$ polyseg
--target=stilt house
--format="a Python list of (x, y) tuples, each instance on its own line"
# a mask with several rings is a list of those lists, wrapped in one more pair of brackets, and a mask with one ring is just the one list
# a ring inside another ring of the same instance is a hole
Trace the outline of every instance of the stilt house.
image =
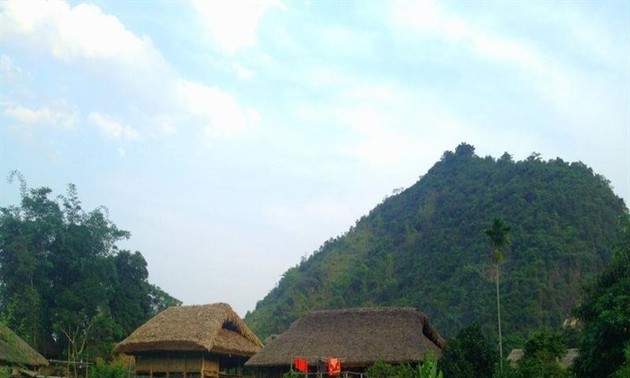
[(316, 372), (321, 361), (330, 358), (338, 358), (341, 362), (341, 369), (345, 371), (362, 372), (369, 366), (378, 361), (394, 364), (408, 363), (415, 364), (422, 362), (427, 353), (432, 353), (434, 358), (438, 358), (445, 343), (441, 335), (431, 327), (428, 317), (424, 313), (413, 308), (356, 308), (341, 310), (315, 311), (297, 320), (282, 334), (268, 344), (258, 353), (250, 358), (245, 365), (256, 369), (257, 377), (280, 377), (289, 370), (293, 361), (297, 358), (308, 360), (309, 372)]
[(114, 352), (129, 354), (135, 356), (135, 372), (137, 377), (154, 378), (195, 378), (229, 376), (242, 376), (244, 361), (262, 349), (261, 342), (229, 305), (224, 303), (216, 304), (170, 307), (148, 321), (115, 347)]

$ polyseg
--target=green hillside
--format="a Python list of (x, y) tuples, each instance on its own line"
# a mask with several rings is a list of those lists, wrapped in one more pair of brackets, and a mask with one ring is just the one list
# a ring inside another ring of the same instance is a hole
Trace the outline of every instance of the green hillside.
[(542, 161), (536, 153), (522, 161), (514, 161), (507, 152), (500, 159), (476, 157), (473, 146), (461, 143), (454, 152), (449, 151), (413, 186), (386, 199), (360, 220), (344, 235), (327, 241), (307, 259), (285, 272), (279, 284), (244, 318), (261, 338), (281, 332), (294, 320), (310, 310), (368, 306), (414, 306), (426, 312), (437, 329), (448, 338), (471, 321), (478, 321), (491, 333), (496, 323), (495, 290), (492, 278), (491, 244), (484, 232), (494, 217), (502, 217), (510, 225), (512, 242), (501, 270), (501, 298), (504, 336), (509, 344), (521, 341), (530, 331), (544, 326), (558, 327), (575, 306), (586, 278), (602, 270), (611, 257), (611, 246), (620, 242), (621, 224), (628, 211), (623, 201), (613, 193), (607, 180), (582, 163), (567, 163), (560, 159)]

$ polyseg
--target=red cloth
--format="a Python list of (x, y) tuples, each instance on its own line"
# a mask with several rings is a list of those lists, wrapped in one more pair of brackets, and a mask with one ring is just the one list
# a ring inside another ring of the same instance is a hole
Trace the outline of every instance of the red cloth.
[(305, 359), (300, 358), (296, 358), (294, 361), (294, 366), (296, 371), (306, 373), (308, 372), (308, 361)]
[(328, 375), (331, 376), (336, 376), (340, 375), (341, 369), (341, 364), (339, 359), (337, 358), (330, 358), (328, 361)]

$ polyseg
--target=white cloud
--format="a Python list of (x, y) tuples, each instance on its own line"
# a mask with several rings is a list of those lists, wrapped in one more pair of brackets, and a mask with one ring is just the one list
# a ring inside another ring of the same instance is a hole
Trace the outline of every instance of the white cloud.
[(374, 169), (392, 169), (400, 166), (401, 162), (420, 161), (432, 158), (446, 144), (461, 137), (466, 129), (471, 129), (477, 126), (470, 122), (463, 123), (453, 113), (452, 109), (444, 106), (439, 98), (432, 94), (397, 86), (372, 84), (352, 86), (340, 93), (337, 107), (331, 110), (336, 122), (352, 131), (354, 136), (347, 144), (338, 148), (338, 152), (361, 162)]
[[(149, 121), (153, 124), (158, 128), (159, 132), (165, 135), (172, 135), (176, 133), (177, 129), (176, 122), (171, 115), (167, 114), (158, 114), (158, 115), (151, 117)], [(151, 135), (154, 137), (157, 135), (153, 134)]]
[(396, 28), (402, 29), (403, 33), (413, 32), (420, 36), (442, 39), (450, 43), (460, 44), (481, 57), (514, 63), (526, 68), (540, 69), (543, 64), (541, 56), (522, 41), (518, 41), (489, 33), (481, 27), (453, 14), (448, 12), (435, 1), (401, 1), (393, 3), (391, 24)]
[(250, 69), (241, 64), (234, 62), (231, 65), (232, 70), (236, 73), (238, 78), (243, 80), (252, 79), (255, 75), (255, 73)]
[(408, 122), (408, 118), (393, 117), (379, 110), (358, 107), (341, 111), (337, 116), (355, 131), (356, 142), (340, 147), (339, 152), (343, 155), (356, 159), (372, 169), (380, 170), (399, 169), (403, 162), (418, 161), (427, 161), (435, 156), (444, 145), (448, 146), (453, 140), (457, 140), (462, 133), (460, 129), (461, 125), (454, 121), (449, 114), (434, 115), (442, 119), (425, 123), (421, 120), (422, 116), (418, 114), (415, 120), (418, 120), (417, 129), (404, 127), (401, 123)]
[(181, 79), (178, 83), (178, 95), (187, 111), (200, 117), (204, 122), (207, 135), (211, 137), (218, 135), (229, 136), (244, 132), (250, 129), (257, 124), (259, 117), (258, 113), (253, 109), (239, 105), (235, 98), (229, 94), (222, 91), (216, 86), (209, 86)]
[(239, 1), (219, 0), (212, 1), (194, 0), (192, 3), (196, 11), (200, 13), (204, 20), (204, 24), (210, 33), (212, 38), (222, 52), (230, 54), (241, 48), (253, 46), (257, 43), (256, 32), (260, 21), (267, 11), (273, 8), (283, 9), (284, 5), (280, 1), (264, 0), (243, 2)]
[(28, 42), (41, 45), (50, 50), (55, 57), (64, 61), (73, 61), (80, 58), (91, 59), (99, 59), (110, 58), (132, 62), (146, 61), (145, 57), (155, 52), (150, 40), (146, 37), (139, 38), (130, 31), (114, 16), (103, 14), (98, 6), (84, 3), (71, 7), (66, 2), (60, 1), (7, 1), (3, 2), (1, 19), (3, 24), (4, 39), (21, 38), (27, 38)]
[(141, 139), (141, 136), (139, 132), (130, 126), (121, 124), (97, 112), (93, 112), (88, 115), (88, 121), (95, 125), (107, 137), (112, 139), (137, 141)]
[(19, 125), (55, 128), (67, 130), (71, 130), (75, 128), (79, 119), (79, 111), (73, 108), (64, 100), (60, 100), (54, 102), (47, 106), (36, 109), (14, 104), (3, 104), (3, 112), (5, 116), (13, 120)]
[[(549, 108), (550, 113), (560, 117), (565, 122), (558, 122), (554, 127), (567, 129), (584, 141), (595, 137), (591, 126), (598, 124), (599, 130), (608, 129), (605, 134), (612, 135), (619, 126), (613, 121), (618, 116), (614, 109), (623, 109), (620, 93), (610, 93), (609, 88), (622, 78), (610, 72), (624, 72), (618, 68), (628, 66), (628, 52), (627, 33), (616, 33), (597, 20), (589, 20), (589, 15), (568, 9), (568, 16), (558, 18), (556, 8), (537, 7), (533, 12), (540, 27), (548, 27), (555, 31), (554, 35), (562, 45), (562, 51), (549, 50), (543, 41), (535, 39), (521, 39), (505, 36), (496, 29), (501, 20), (475, 22), (448, 10), (444, 3), (432, 1), (398, 2), (392, 6), (391, 21), (394, 30), (413, 35), (413, 43), (418, 43), (418, 39), (435, 38), (489, 62), (502, 64), (513, 71), (509, 76), (514, 88), (531, 92), (535, 97), (543, 98)], [(575, 56), (588, 57), (576, 61)], [(625, 39), (617, 34), (627, 35)]]
[(10, 57), (3, 54), (0, 58), (0, 73), (2, 80), (10, 79), (21, 75), (25, 72), (20, 68), (15, 66), (12, 61)]
[[(34, 47), (50, 54), (57, 59), (67, 63), (86, 63), (78, 68), (82, 72), (91, 69), (90, 75), (97, 74), (117, 98), (141, 118), (156, 120), (148, 124), (163, 135), (170, 135), (184, 123), (188, 125), (197, 123), (209, 137), (234, 135), (247, 130), (258, 120), (258, 114), (254, 109), (241, 105), (237, 99), (217, 86), (183, 79), (163, 57), (147, 36), (137, 36), (114, 16), (105, 13), (96, 5), (83, 3), (73, 6), (61, 1), (2, 2), (1, 22), (3, 26), (2, 41), (8, 41), (23, 48)], [(247, 6), (230, 2), (226, 3), (202, 2), (196, 6), (212, 13), (212, 17), (220, 14), (217, 32), (234, 30), (220, 35), (228, 40), (235, 36), (238, 46), (249, 42), (259, 19), (268, 8), (278, 4), (271, 2), (257, 2)], [(92, 113), (88, 118), (109, 138), (137, 140), (141, 137), (137, 130), (105, 117), (98, 113)], [(233, 63), (232, 68), (240, 78), (248, 79), (255, 74), (243, 65)], [(15, 109), (9, 114), (16, 118), (42, 118), (44, 114), (26, 114), (25, 110)], [(3, 73), (10, 68), (10, 60), (2, 59)], [(229, 18), (239, 12), (244, 24)], [(247, 38), (231, 34), (241, 30)], [(125, 119), (125, 114), (118, 114), (116, 118)], [(214, 8), (220, 9), (217, 14), (209, 11)], [(158, 135), (150, 130), (147, 135)]]

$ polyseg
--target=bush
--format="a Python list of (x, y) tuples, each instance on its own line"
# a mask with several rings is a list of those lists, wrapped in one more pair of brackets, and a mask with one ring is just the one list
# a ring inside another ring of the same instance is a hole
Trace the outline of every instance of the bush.
[(126, 378), (129, 376), (128, 371), (128, 367), (123, 364), (118, 362), (112, 363), (97, 363), (90, 369), (88, 374), (89, 378)]
[(373, 378), (382, 378), (397, 377), (398, 375), (397, 368), (394, 366), (386, 363), (382, 361), (377, 361), (366, 370), (368, 377)]
[(571, 371), (563, 368), (559, 363), (559, 359), (565, 355), (566, 351), (566, 339), (562, 333), (545, 330), (533, 333), (525, 345), (524, 355), (518, 363), (516, 368), (511, 371), (508, 376), (518, 378), (540, 377), (541, 378), (567, 378), (572, 376)]
[(292, 369), (288, 372), (283, 374), (283, 378), (299, 378), (303, 377), (304, 374), (303, 373), (301, 374)]
[(432, 354), (429, 354), (425, 356), (425, 361), (414, 369), (411, 365), (407, 364), (393, 365), (388, 364), (382, 361), (378, 361), (371, 366), (366, 371), (368, 378), (443, 378), (442, 372), (437, 369), (437, 363)]

